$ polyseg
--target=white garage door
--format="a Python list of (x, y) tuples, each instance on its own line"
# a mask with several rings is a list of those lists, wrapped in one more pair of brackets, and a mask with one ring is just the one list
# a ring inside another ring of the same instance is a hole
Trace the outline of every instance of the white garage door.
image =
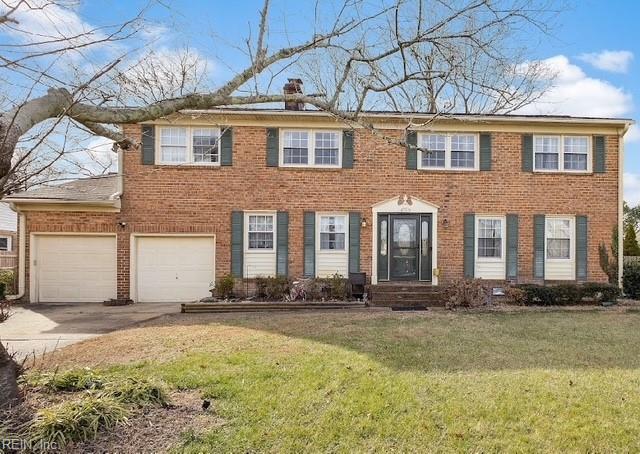
[(187, 302), (196, 300), (210, 295), (209, 290), (214, 278), (214, 237), (138, 237), (136, 241), (137, 251), (136, 259), (137, 287), (137, 300), (141, 302)]
[(116, 236), (66, 235), (39, 235), (35, 239), (36, 260), (35, 264), (36, 278), (36, 290), (39, 302), (100, 302), (116, 297)]

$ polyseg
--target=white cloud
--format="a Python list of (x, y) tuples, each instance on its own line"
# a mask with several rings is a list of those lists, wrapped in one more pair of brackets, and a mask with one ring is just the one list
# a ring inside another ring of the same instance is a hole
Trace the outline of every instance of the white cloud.
[(623, 188), (624, 186), (624, 200), (631, 206), (637, 206), (640, 202), (640, 174), (634, 173), (629, 173), (625, 172), (624, 175)]
[(633, 143), (640, 142), (640, 128), (636, 125), (632, 125), (627, 132), (624, 137), (625, 141), (625, 143)]
[(605, 50), (597, 53), (585, 53), (578, 56), (579, 59), (586, 62), (599, 69), (606, 71), (621, 73), (627, 73), (631, 62), (634, 56), (632, 52), (624, 50), (616, 51)]
[(607, 81), (590, 77), (578, 66), (574, 64), (564, 55), (558, 55), (541, 61), (548, 71), (555, 76), (552, 87), (536, 102), (523, 108), (517, 113), (528, 114), (543, 114), (566, 115), (589, 117), (618, 117), (629, 115), (633, 108), (633, 100), (631, 95), (623, 89), (615, 86)]

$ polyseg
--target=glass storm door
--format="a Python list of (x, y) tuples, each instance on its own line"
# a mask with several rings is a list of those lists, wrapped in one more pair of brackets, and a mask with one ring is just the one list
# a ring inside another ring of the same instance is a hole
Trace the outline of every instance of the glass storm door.
[(413, 215), (392, 215), (390, 218), (390, 249), (389, 278), (392, 280), (417, 280), (419, 275), (420, 229), (420, 221), (419, 216)]

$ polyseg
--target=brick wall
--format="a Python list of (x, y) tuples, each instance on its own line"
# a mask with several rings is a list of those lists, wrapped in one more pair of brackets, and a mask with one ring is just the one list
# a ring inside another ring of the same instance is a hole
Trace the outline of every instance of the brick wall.
[[(27, 216), (28, 231), (118, 231), (118, 297), (127, 297), (129, 289), (129, 255), (130, 233), (212, 233), (216, 235), (216, 276), (222, 276), (230, 271), (230, 219), (232, 210), (285, 210), (289, 212), (289, 269), (292, 276), (301, 276), (303, 268), (303, 211), (360, 211), (369, 222), (361, 234), (361, 268), (370, 276), (372, 255), (372, 205), (402, 194), (414, 196), (439, 206), (438, 245), (438, 266), (441, 270), (441, 283), (463, 276), (463, 213), (501, 214), (516, 213), (520, 216), (519, 245), (519, 276), (522, 281), (532, 280), (533, 214), (587, 214), (589, 221), (588, 269), (589, 280), (602, 281), (607, 280), (598, 263), (598, 244), (610, 242), (617, 215), (617, 197), (618, 137), (606, 137), (606, 173), (587, 175), (521, 173), (521, 135), (513, 133), (492, 133), (492, 172), (408, 171), (405, 167), (405, 150), (363, 131), (356, 131), (354, 169), (299, 169), (266, 167), (266, 131), (263, 127), (234, 127), (233, 167), (155, 166), (141, 165), (140, 149), (124, 153), (124, 191), (121, 214), (29, 212)], [(129, 137), (141, 139), (141, 126), (132, 125), (125, 128)], [(385, 134), (399, 136), (400, 131), (388, 130)], [(126, 222), (126, 228), (116, 228), (116, 222)]]

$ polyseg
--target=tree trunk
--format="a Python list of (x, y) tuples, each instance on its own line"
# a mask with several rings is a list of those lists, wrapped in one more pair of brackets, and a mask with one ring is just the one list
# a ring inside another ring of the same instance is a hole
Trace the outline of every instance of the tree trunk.
[(7, 351), (4, 345), (0, 342), (0, 409), (5, 409), (12, 405), (14, 405), (20, 401), (20, 395), (17, 382), (18, 370), (18, 366)]

